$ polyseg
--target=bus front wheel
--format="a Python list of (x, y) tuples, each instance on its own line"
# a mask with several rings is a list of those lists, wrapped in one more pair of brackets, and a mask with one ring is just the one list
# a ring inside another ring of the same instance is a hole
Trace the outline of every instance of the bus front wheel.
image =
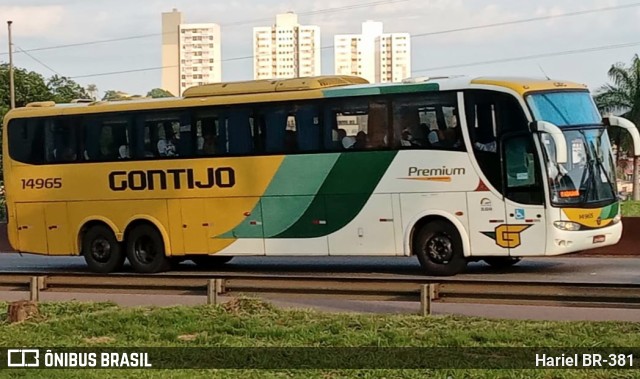
[(138, 225), (129, 233), (126, 239), (126, 247), (127, 257), (130, 263), (136, 272), (143, 273), (155, 273), (170, 270), (170, 260), (166, 257), (163, 239), (157, 229), (149, 225)]
[(82, 239), (82, 253), (88, 266), (93, 272), (102, 273), (108, 273), (122, 269), (126, 257), (122, 249), (121, 245), (117, 240), (112, 230), (106, 226), (100, 225), (96, 225), (87, 230)]
[(462, 241), (459, 233), (455, 227), (448, 222), (438, 220), (430, 222), (420, 228), (414, 242), (413, 249), (427, 275), (442, 276), (452, 276), (461, 272), (465, 269), (467, 262), (463, 253)]

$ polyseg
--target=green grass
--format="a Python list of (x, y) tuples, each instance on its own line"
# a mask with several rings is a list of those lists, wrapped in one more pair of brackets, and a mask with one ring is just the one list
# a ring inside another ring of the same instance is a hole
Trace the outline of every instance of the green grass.
[(625, 201), (621, 203), (622, 215), (626, 217), (640, 217), (640, 201)]
[[(80, 303), (44, 303), (40, 305), (41, 314), (38, 318), (19, 324), (0, 323), (0, 347), (32, 346), (45, 347), (298, 347), (304, 346), (323, 347), (433, 347), (627, 347), (640, 346), (640, 324), (619, 322), (548, 322), (518, 321), (446, 316), (422, 317), (406, 315), (331, 314), (302, 310), (280, 310), (258, 300), (242, 299), (225, 306), (174, 307), (170, 308), (121, 308), (109, 303), (84, 304)], [(57, 370), (0, 370), (0, 378), (120, 378), (125, 377), (148, 378), (294, 378), (448, 378), (633, 378), (633, 371), (537, 370), (299, 370), (277, 371), (243, 370)], [(0, 303), (0, 309), (6, 309), (6, 304)]]

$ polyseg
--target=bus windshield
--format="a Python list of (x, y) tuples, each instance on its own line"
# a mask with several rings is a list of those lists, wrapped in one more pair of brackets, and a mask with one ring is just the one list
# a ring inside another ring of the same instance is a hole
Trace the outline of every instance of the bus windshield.
[(555, 147), (552, 139), (547, 135), (541, 135), (544, 148), (544, 157), (549, 175), (552, 204), (560, 206), (592, 205), (597, 206), (615, 201), (615, 168), (612, 151), (607, 131), (602, 125), (601, 117), (591, 97), (588, 92), (552, 92), (534, 94), (527, 97), (527, 102), (531, 109), (536, 120), (551, 122), (563, 129), (568, 146), (568, 161), (564, 164), (557, 163), (555, 159)]

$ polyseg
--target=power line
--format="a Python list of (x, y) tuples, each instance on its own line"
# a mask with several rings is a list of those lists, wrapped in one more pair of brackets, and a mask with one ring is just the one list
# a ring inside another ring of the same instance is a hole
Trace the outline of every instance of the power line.
[(32, 55), (18, 46), (14, 44), (14, 45), (16, 48), (24, 53), (32, 59), (46, 68), (54, 73), (59, 76), (62, 76), (55, 70), (40, 60), (36, 58)]
[[(577, 16), (594, 13), (625, 9), (640, 6), (640, 2), (635, 3), (590, 9), (586, 10), (553, 15), (543, 16), (516, 20), (458, 28), (422, 33), (411, 35), (411, 39), (436, 35), (440, 35), (452, 33), (513, 25), (517, 24), (534, 22), (560, 18)], [(84, 78), (88, 77), (121, 74), (132, 72), (158, 70), (165, 68), (171, 68), (177, 66), (158, 66), (160, 67), (118, 71), (76, 76), (72, 78)], [(221, 62), (227, 62), (253, 59), (255, 55), (248, 55), (222, 59)], [(320, 47), (321, 50), (335, 48), (334, 44)], [(389, 3), (387, 1), (377, 1), (371, 4)]]
[(545, 53), (515, 57), (483, 61), (479, 61), (470, 63), (452, 65), (427, 68), (415, 70), (411, 70), (415, 73), (429, 71), (458, 68), (491, 64), (505, 63), (539, 58), (544, 58), (577, 54), (601, 51), (630, 47), (640, 45), (640, 41), (636, 42), (632, 42), (620, 44), (579, 49), (557, 52), (549, 53)]
[[(640, 41), (613, 45), (608, 45), (588, 48), (565, 51), (549, 53), (545, 53), (515, 57), (498, 59), (446, 66), (442, 66), (413, 70), (411, 71), (414, 73), (429, 71), (476, 66), (490, 64), (505, 63), (509, 62), (540, 58), (544, 58), (577, 54), (584, 53), (610, 50), (635, 46), (640, 45)], [(163, 66), (110, 72), (77, 76), (71, 77), (71, 79), (121, 74), (145, 71), (151, 71), (166, 68), (174, 68), (179, 66), (174, 65), (172, 66)]]
[[(176, 34), (179, 32), (168, 32), (166, 33), (154, 33), (115, 38), (90, 41), (44, 47), (33, 48), (22, 51), (24, 52), (29, 52), (50, 50), (83, 46), (140, 39), (159, 36)], [(412, 0), (378, 0), (373, 2), (361, 3), (338, 7), (328, 8), (297, 13), (300, 16), (307, 16), (330, 13), (338, 12), (355, 9), (380, 5), (384, 5), (410, 1)], [(260, 18), (262, 19), (257, 19), (233, 22), (224, 24), (221, 24), (221, 27), (231, 27), (269, 21), (273, 20), (273, 18)], [(9, 52), (2, 52), (0, 55), (7, 55)]]

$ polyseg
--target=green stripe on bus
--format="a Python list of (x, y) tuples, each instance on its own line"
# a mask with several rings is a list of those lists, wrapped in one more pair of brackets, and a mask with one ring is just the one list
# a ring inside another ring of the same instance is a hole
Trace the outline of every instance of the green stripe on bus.
[[(219, 238), (268, 238), (280, 233), (287, 229), (296, 222), (307, 209), (323, 183), (340, 156), (339, 152), (331, 154), (303, 155), (286, 156), (260, 201), (252, 212), (253, 217), (247, 219), (232, 230), (219, 236)], [(262, 219), (262, 227), (250, 224), (251, 220)]]
[(614, 203), (602, 209), (600, 216), (601, 219), (604, 220), (611, 219), (615, 217), (619, 212), (619, 203)]
[(342, 228), (355, 218), (364, 206), (396, 155), (396, 151), (382, 152), (355, 152), (342, 154), (333, 168), (313, 201), (302, 216), (288, 229), (273, 238), (312, 238), (325, 236)]
[(435, 83), (414, 83), (410, 84), (396, 84), (376, 86), (366, 85), (362, 85), (327, 89), (323, 91), (324, 96), (328, 98), (346, 97), (353, 96), (364, 96), (379, 95), (403, 93), (427, 92), (440, 90), (439, 84)]

